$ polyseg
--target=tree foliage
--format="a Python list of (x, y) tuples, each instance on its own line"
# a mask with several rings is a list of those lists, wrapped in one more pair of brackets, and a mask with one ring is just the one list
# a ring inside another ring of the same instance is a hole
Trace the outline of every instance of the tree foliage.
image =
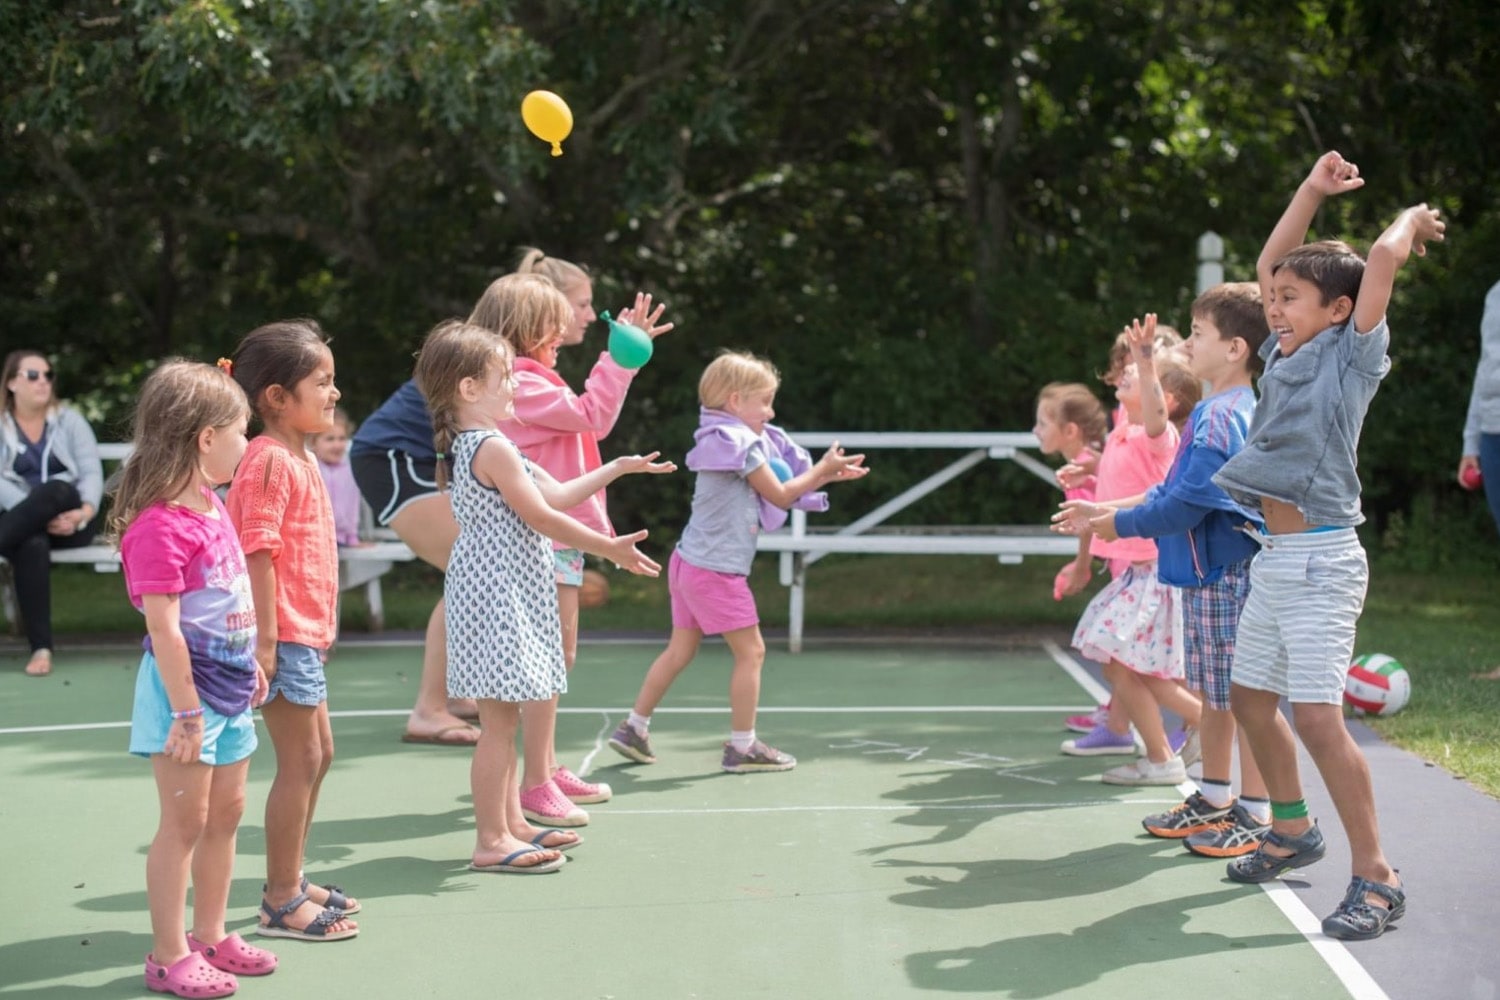
[[(350, 410), (367, 412), (405, 375), (418, 337), (438, 319), (461, 313), (526, 244), (591, 265), (601, 306), (644, 286), (669, 303), (680, 330), (661, 342), (608, 449), (683, 446), (694, 422), (696, 374), (722, 345), (769, 354), (786, 374), (777, 406), (793, 428), (964, 429), (1029, 427), (1036, 388), (1047, 381), (1091, 379), (1119, 325), (1147, 309), (1186, 325), (1197, 235), (1210, 228), (1225, 236), (1230, 277), (1250, 277), (1261, 240), (1316, 154), (1336, 147), (1363, 166), (1368, 187), (1325, 208), (1317, 231), (1365, 245), (1404, 204), (1435, 200), (1450, 219), (1450, 242), (1410, 269), (1393, 304), (1395, 370), (1373, 409), (1363, 451), (1368, 501), (1377, 514), (1456, 499), (1447, 489), (1477, 346), (1477, 315), (1500, 245), (1490, 158), (1500, 149), (1500, 14), (1492, 4), (1361, 0), (1114, 2), (1098, 0), (751, 0), (743, 5), (662, 0), (423, 0), (89, 0), (43, 3), (0, 0), (0, 68), (5, 74), (1, 298), (12, 339), (52, 351), (72, 393), (90, 400), (110, 437), (147, 360), (174, 353), (213, 358), (259, 322), (309, 314), (330, 330)], [(560, 160), (524, 132), (517, 112), (522, 94), (539, 86), (565, 95), (577, 122)], [(928, 517), (1033, 517), (1047, 496), (1026, 490), (981, 490)], [(658, 481), (621, 491), (625, 520), (680, 522), (685, 484)], [(581, 353), (564, 363), (575, 378), (588, 361)]]

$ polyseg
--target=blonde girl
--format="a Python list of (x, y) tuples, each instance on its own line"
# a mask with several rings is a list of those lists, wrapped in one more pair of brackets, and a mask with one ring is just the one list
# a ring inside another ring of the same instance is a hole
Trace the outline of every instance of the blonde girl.
[[(655, 462), (656, 454), (619, 458), (564, 484), (526, 459), (495, 427), (512, 414), (512, 353), (507, 343), (483, 327), (454, 321), (438, 327), (425, 340), (414, 375), (432, 415), (435, 450), (446, 459), (438, 468), (439, 481), (450, 479), (452, 509), (460, 530), (445, 575), (447, 686), (452, 696), (476, 699), (482, 727), (470, 770), (477, 834), (469, 868), (486, 873), (537, 874), (558, 870), (563, 860), (560, 851), (581, 842), (576, 832), (532, 827), (522, 815), (515, 743), (523, 703), (550, 700), (567, 687), (549, 537), (608, 559), (631, 572), (655, 577), (661, 568), (635, 548), (647, 532), (611, 538), (561, 514), (627, 472), (674, 472), (675, 465)], [(505, 291), (516, 312), (539, 308), (533, 298), (559, 305), (558, 319), (566, 315), (566, 304), (551, 285), (536, 278)]]
[[(510, 275), (492, 284), (477, 303), (469, 320), (505, 336), (516, 353), (514, 415), (499, 428), (520, 447), (524, 455), (558, 480), (569, 480), (598, 468), (602, 462), (599, 444), (614, 428), (637, 370), (624, 368), (603, 351), (591, 368), (582, 393), (576, 395), (556, 371), (559, 348), (582, 343), (588, 325), (595, 320), (589, 272), (578, 265), (527, 247), (515, 273), (548, 280), (564, 297), (571, 313), (563, 322), (520, 314), (506, 306), (506, 289), (520, 279)], [(588, 822), (588, 813), (579, 806), (608, 801), (612, 793), (608, 784), (587, 781), (557, 762), (555, 743), (556, 700), (528, 705), (524, 729), (528, 743), (522, 780), (522, 801), (525, 814), (534, 821), (559, 826), (581, 826)], [(570, 673), (576, 660), (581, 585), (584, 571), (583, 552), (552, 542), (566, 667)], [(620, 320), (640, 326), (653, 338), (672, 330), (672, 323), (659, 323), (665, 306), (652, 307), (651, 296), (637, 293), (634, 305), (622, 311)], [(614, 533), (606, 509), (605, 491), (600, 491), (566, 513), (586, 526), (607, 535)]]
[(700, 422), (686, 465), (698, 474), (690, 517), (668, 567), (673, 626), (669, 644), (648, 669), (632, 711), (610, 737), (610, 747), (639, 764), (656, 762), (648, 733), (650, 717), (676, 678), (691, 663), (705, 635), (722, 635), (734, 658), (730, 683), (731, 731), (721, 756), (721, 769), (732, 773), (791, 770), (797, 760), (756, 738), (755, 725), (765, 648), (748, 576), (754, 557), (758, 529), (773, 530), (785, 523), (787, 508), (827, 510), (827, 495), (815, 491), (828, 483), (864, 477), (863, 455), (846, 455), (836, 442), (816, 464), (780, 429), (769, 423), (781, 377), (770, 361), (747, 354), (725, 351), (708, 366), (699, 382)]
[(249, 445), (228, 494), (227, 505), (245, 551), (259, 627), (255, 656), (270, 683), (261, 714), (275, 749), (277, 765), (265, 808), (267, 874), (257, 934), (319, 942), (349, 939), (359, 931), (349, 918), (361, 905), (336, 886), (310, 885), (302, 872), (304, 851), (321, 785), (332, 761), (334, 746), (328, 714), (324, 664), (337, 630), (338, 561), (333, 512), (326, 487), (306, 441), (333, 428), (338, 398), (333, 357), (317, 324), (309, 319), (267, 324), (245, 335), (235, 353), (232, 371), (264, 429)]
[[(129, 750), (152, 760), (161, 819), (147, 856), (147, 895), (152, 925), (152, 949), (145, 959), (145, 983), (150, 990), (185, 997), (223, 997), (237, 990), (237, 975), (265, 975), (275, 970), (277, 957), (226, 931), (226, 908), (249, 759), (258, 744), (250, 709), (264, 698), (267, 683), (254, 658), (256, 620), (244, 555), (226, 512), (212, 488), (230, 480), (246, 448), (247, 401), (225, 372), (203, 364), (177, 360), (165, 363), (146, 379), (135, 411), (133, 449), (117, 486), (110, 526), (118, 542), (130, 602), (144, 613), (148, 636), (136, 683)], [(190, 932), (183, 916), (190, 879), (195, 893)]]

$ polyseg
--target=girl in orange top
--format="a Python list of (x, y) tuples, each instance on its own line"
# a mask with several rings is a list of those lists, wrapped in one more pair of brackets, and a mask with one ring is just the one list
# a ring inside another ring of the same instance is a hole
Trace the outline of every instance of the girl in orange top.
[(277, 766), (265, 809), (267, 876), (257, 934), (323, 942), (357, 935), (357, 925), (348, 918), (360, 905), (335, 886), (310, 885), (301, 871), (305, 844), (320, 786), (334, 755), (323, 664), (337, 632), (338, 559), (332, 505), (315, 459), (306, 446), (307, 436), (332, 430), (339, 393), (334, 383), (334, 361), (320, 328), (308, 319), (267, 324), (246, 335), (236, 350), (231, 374), (244, 390), (264, 431), (251, 441), (233, 479), (226, 505), (244, 550), (258, 624), (255, 659), (270, 683), (261, 711), (275, 751)]

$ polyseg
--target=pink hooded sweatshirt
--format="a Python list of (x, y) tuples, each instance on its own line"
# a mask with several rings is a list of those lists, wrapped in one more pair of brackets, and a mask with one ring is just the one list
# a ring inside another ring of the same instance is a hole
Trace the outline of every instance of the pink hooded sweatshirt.
[[(500, 422), (497, 428), (514, 442), (527, 457), (559, 481), (568, 481), (602, 466), (598, 442), (613, 430), (636, 371), (620, 367), (605, 351), (590, 371), (583, 395), (576, 395), (557, 372), (529, 358), (517, 358), (514, 367), (516, 386), (514, 401), (515, 418)], [(583, 503), (565, 512), (589, 528), (611, 537), (616, 535), (607, 515), (604, 490), (600, 490)], [(566, 547), (554, 542), (554, 549)]]

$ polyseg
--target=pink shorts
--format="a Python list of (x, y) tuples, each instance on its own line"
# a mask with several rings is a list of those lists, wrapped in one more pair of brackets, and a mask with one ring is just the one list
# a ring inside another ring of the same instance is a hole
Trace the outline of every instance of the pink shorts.
[(706, 635), (715, 635), (759, 625), (758, 613), (746, 576), (703, 569), (684, 561), (674, 549), (669, 561), (669, 587), (671, 598), (672, 623), (674, 628), (699, 630)]

